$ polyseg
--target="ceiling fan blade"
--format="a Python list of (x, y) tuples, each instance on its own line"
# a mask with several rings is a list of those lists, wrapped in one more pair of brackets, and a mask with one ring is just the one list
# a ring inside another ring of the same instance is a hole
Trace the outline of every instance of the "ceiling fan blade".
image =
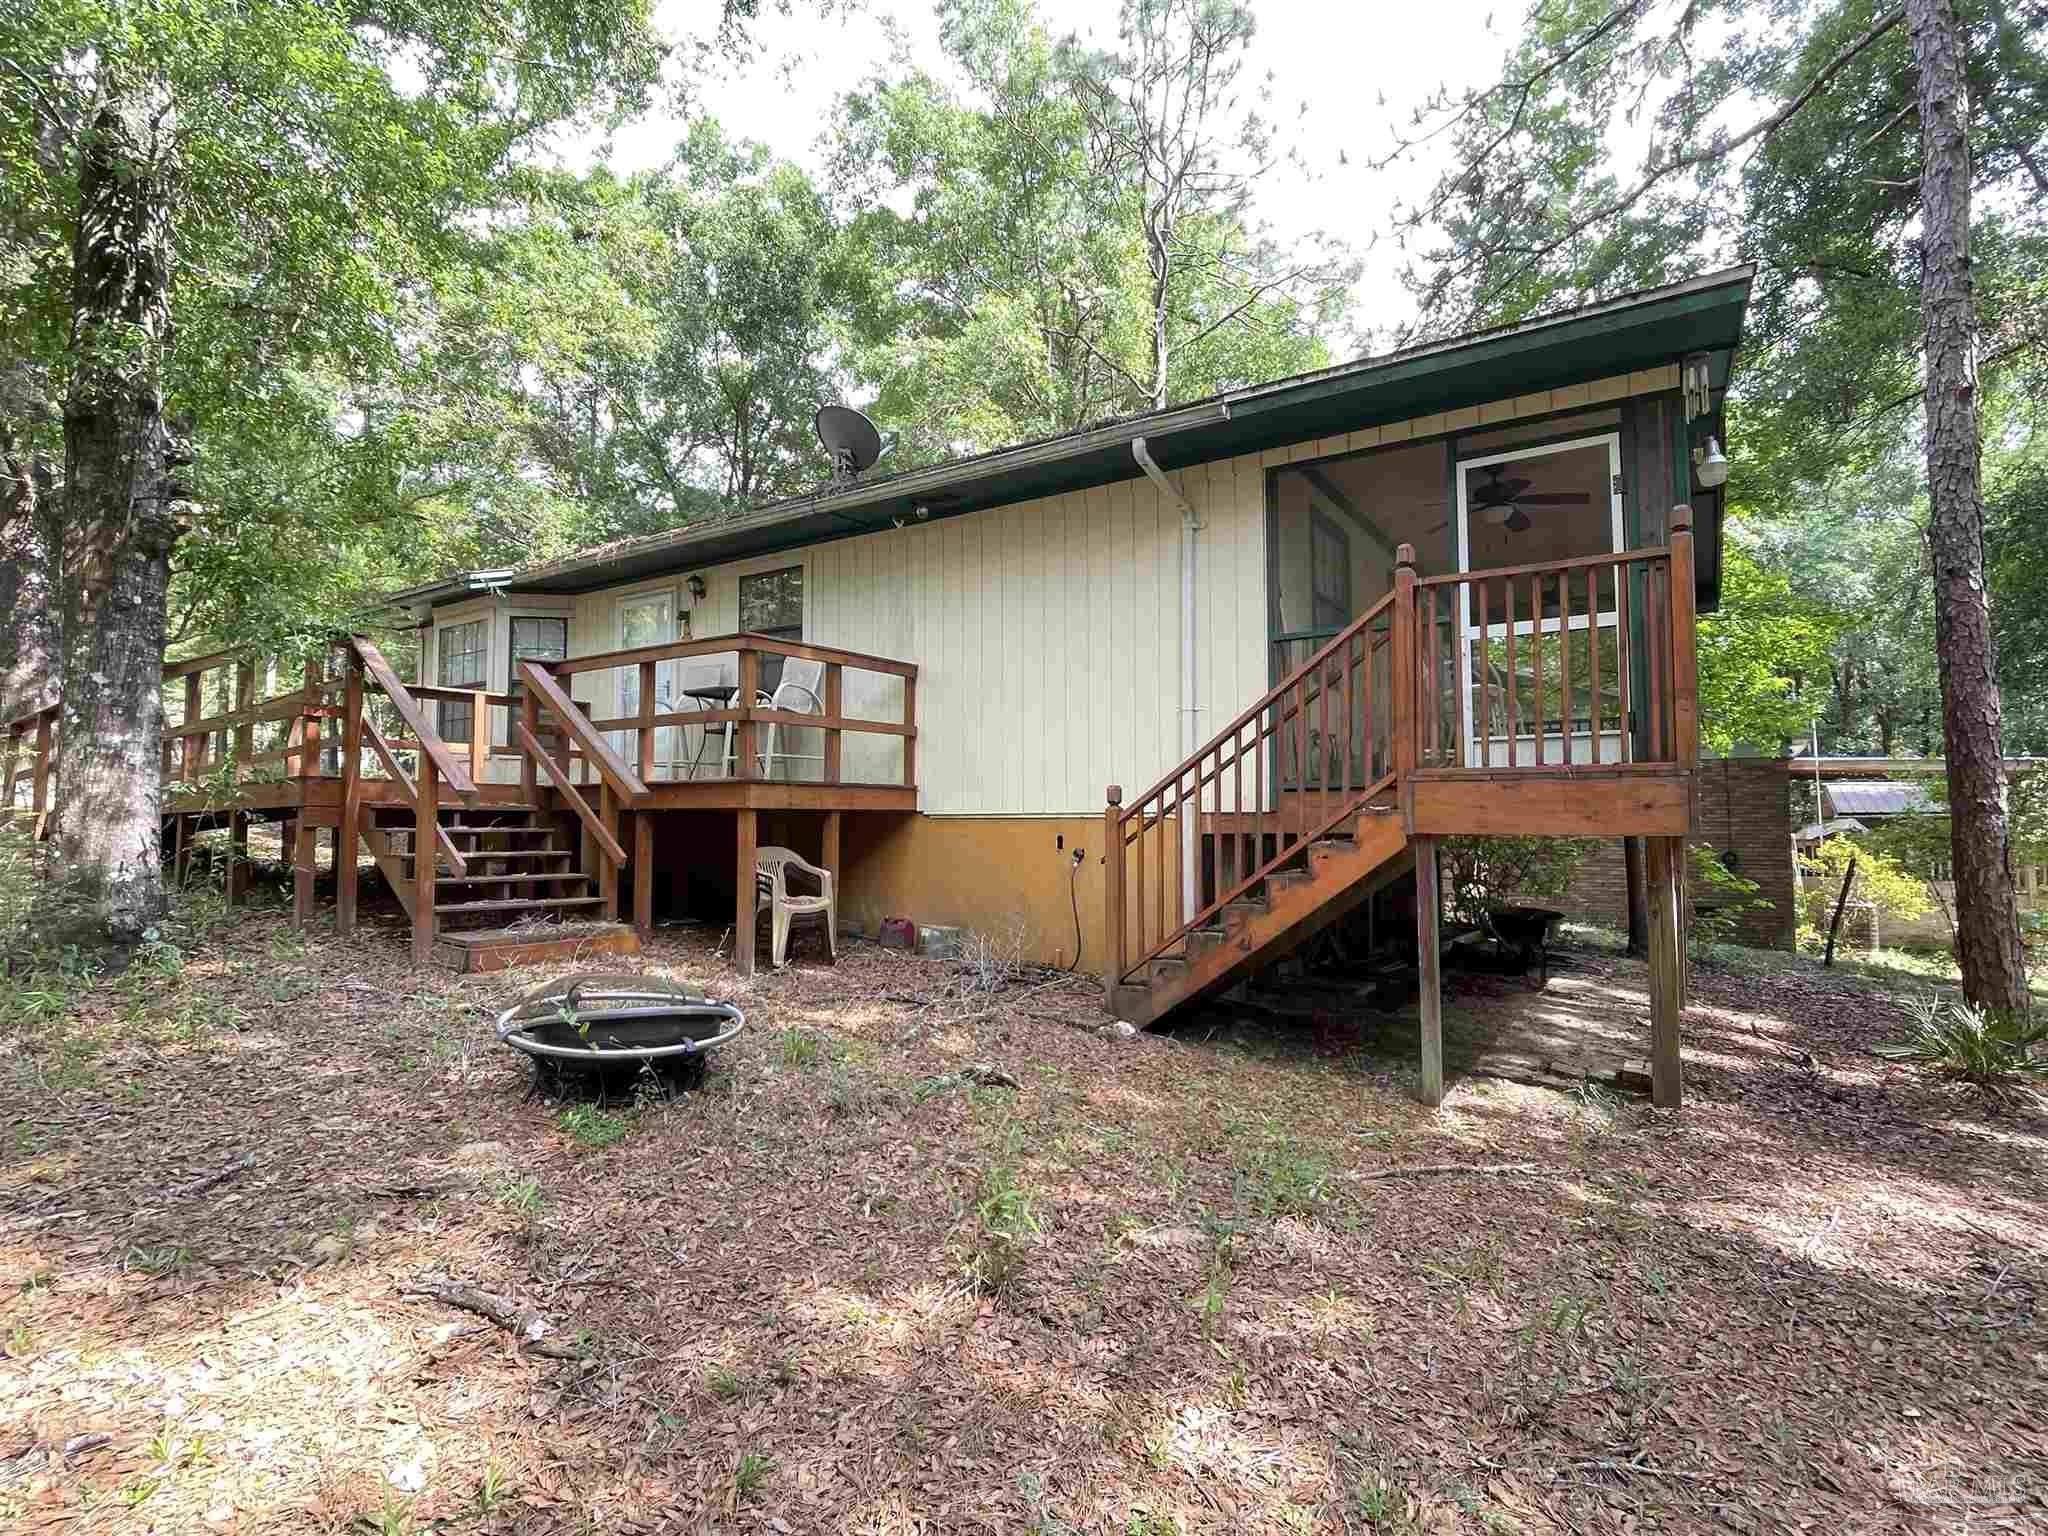
[(1590, 493), (1578, 492), (1561, 492), (1520, 495), (1515, 500), (1528, 505), (1585, 505), (1591, 501)]
[(1503, 525), (1508, 531), (1518, 533), (1526, 531), (1532, 526), (1531, 519), (1518, 507), (1508, 516)]
[(1447, 519), (1426, 530), (1424, 537), (1440, 532), (1449, 527), (1449, 520)]

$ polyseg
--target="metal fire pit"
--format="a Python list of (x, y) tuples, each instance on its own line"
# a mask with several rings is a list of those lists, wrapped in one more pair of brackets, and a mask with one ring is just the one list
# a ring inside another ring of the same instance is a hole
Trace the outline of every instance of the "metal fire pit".
[(498, 1017), (497, 1038), (532, 1059), (535, 1077), (528, 1097), (550, 1091), (595, 1091), (601, 1100), (614, 1091), (630, 1091), (635, 1080), (654, 1075), (669, 1086), (691, 1087), (702, 1080), (710, 1051), (733, 1038), (744, 1026), (744, 1015), (737, 1006), (712, 1000), (682, 984), (657, 976), (616, 973), (562, 977), (529, 991)]

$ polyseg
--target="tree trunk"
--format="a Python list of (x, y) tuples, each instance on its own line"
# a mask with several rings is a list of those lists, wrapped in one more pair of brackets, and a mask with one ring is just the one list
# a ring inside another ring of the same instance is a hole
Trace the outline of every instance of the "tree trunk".
[(1626, 878), (1627, 910), (1627, 954), (1645, 958), (1649, 951), (1649, 919), (1645, 847), (1642, 837), (1627, 837), (1622, 840)]
[(34, 406), (27, 396), (10, 388), (0, 395), (0, 720), (10, 719), (48, 702), (56, 693), (60, 665), (58, 608), (46, 497), (50, 478), (47, 461), (33, 448)]
[(1975, 313), (1968, 244), (1971, 191), (1961, 33), (1952, 0), (1907, 0), (1906, 10), (1918, 75), (1922, 152), (1924, 391), (1937, 646), (1951, 810), (1959, 963), (1966, 998), (1997, 1013), (2023, 1013), (2028, 999), (2003, 790), (2001, 724), (1996, 651), (1983, 568), (1984, 507), (1981, 493), (1979, 419), (1975, 385)]
[(68, 876), (48, 897), (71, 941), (107, 949), (118, 968), (166, 909), (160, 863), (161, 674), (170, 554), (182, 527), (183, 508), (173, 474), (179, 459), (162, 405), (162, 362), (170, 342), (170, 190), (161, 138), (169, 118), (161, 94), (111, 71), (80, 143), (78, 230), (74, 250), (72, 381), (64, 406), (67, 544), (79, 551), (68, 589), (55, 836)]

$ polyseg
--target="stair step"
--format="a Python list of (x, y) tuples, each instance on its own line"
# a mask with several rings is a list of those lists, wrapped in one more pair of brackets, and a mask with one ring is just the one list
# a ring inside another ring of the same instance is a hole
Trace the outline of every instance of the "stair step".
[[(565, 849), (517, 850), (482, 849), (471, 849), (465, 855), (466, 859), (503, 861), (566, 860), (574, 857), (573, 851)], [(396, 851), (396, 857), (409, 860), (413, 856), (411, 848)]]
[(1228, 940), (1228, 934), (1221, 928), (1197, 928), (1187, 935), (1188, 953), (1190, 961), (1223, 946)]
[(1269, 912), (1268, 903), (1260, 899), (1243, 898), (1225, 904), (1220, 910), (1227, 929), (1234, 919), (1238, 925)]
[(1313, 877), (1307, 870), (1281, 870), (1269, 875), (1264, 883), (1270, 888), (1293, 889), (1310, 883)]
[(1168, 981), (1185, 973), (1188, 968), (1188, 960), (1178, 957), (1166, 956), (1155, 958), (1150, 964), (1150, 974), (1154, 983)]
[(436, 885), (441, 887), (483, 884), (530, 884), (553, 881), (589, 882), (594, 876), (573, 871), (563, 871), (550, 873), (500, 874), (487, 873), (437, 877)]
[(435, 912), (436, 917), (477, 913), (521, 911), (533, 909), (578, 907), (601, 905), (604, 899), (600, 896), (561, 898), (525, 898), (436, 905)]
[(514, 824), (501, 826), (458, 825), (443, 825), (442, 830), (451, 837), (493, 835), (530, 837), (535, 836), (553, 836), (555, 829), (551, 826), (538, 826)]

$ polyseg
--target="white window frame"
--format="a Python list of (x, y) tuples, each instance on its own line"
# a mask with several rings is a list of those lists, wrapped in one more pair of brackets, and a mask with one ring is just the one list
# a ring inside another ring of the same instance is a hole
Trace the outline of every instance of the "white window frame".
[[(1455, 461), (1453, 471), (1457, 495), (1458, 572), (1469, 574), (1471, 553), (1468, 470), (1550, 456), (1576, 449), (1605, 446), (1609, 454), (1610, 518), (1610, 546), (1617, 556), (1625, 550), (1620, 431), (1615, 431), (1527, 446)], [(1473, 620), (1472, 588), (1470, 582), (1461, 584), (1457, 670), (1459, 721), (1464, 743), (1464, 762), (1476, 766), (1478, 758), (1471, 680), (1473, 643), (1506, 638), (1510, 627), (1504, 622), (1489, 622), (1483, 633)], [(1593, 615), (1515, 621), (1515, 634), (1557, 633), (1568, 623), (1571, 629), (1583, 629), (1595, 621), (1603, 629), (1618, 625), (1618, 612), (1610, 606)], [(1572, 722), (1567, 699), (1560, 714), (1564, 760), (1571, 761)], [(1539, 751), (1546, 738), (1544, 721), (1534, 723)], [(1598, 738), (1591, 743), (1592, 760), (1602, 760)]]

